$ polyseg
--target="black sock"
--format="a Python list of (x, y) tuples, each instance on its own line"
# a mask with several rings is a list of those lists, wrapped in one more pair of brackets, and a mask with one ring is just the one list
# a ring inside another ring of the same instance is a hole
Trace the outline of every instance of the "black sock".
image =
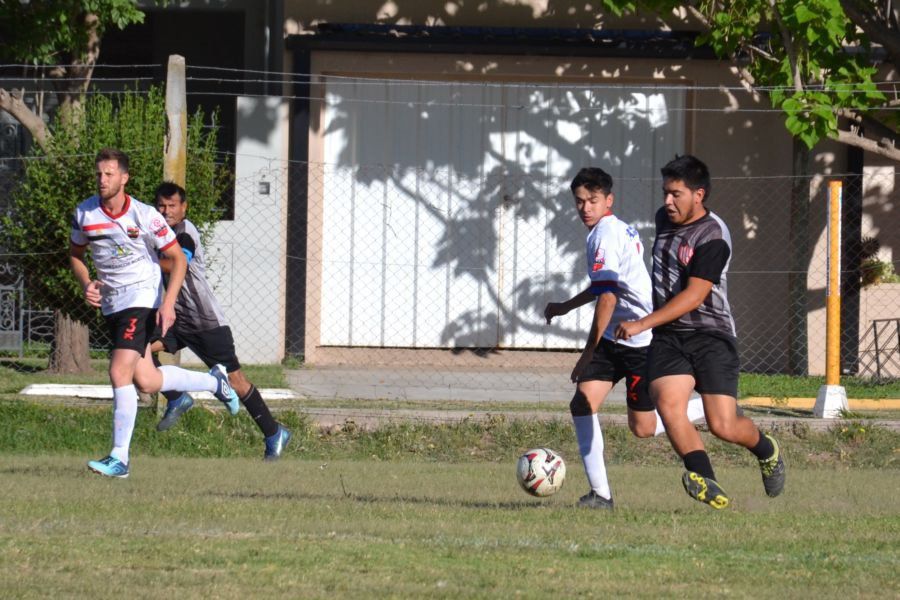
[(770, 439), (760, 431), (759, 434), (759, 440), (755, 446), (748, 449), (760, 460), (764, 460), (772, 457), (775, 451), (775, 449)]
[(266, 438), (278, 432), (278, 424), (274, 419), (256, 387), (252, 385), (250, 390), (245, 397), (240, 399), (247, 411), (256, 423)]
[(714, 472), (707, 453), (703, 450), (695, 450), (684, 455), (683, 460), (686, 470), (694, 472), (706, 478), (716, 480)]

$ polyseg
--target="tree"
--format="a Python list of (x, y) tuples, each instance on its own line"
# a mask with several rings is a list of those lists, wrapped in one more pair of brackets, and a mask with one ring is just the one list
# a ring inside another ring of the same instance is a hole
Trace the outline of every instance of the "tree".
[[(100, 49), (100, 41), (105, 30), (112, 26), (122, 29), (130, 24), (143, 22), (144, 14), (132, 0), (0, 0), (0, 59), (40, 66), (53, 66), (43, 72), (53, 83), (57, 94), (60, 113), (66, 118), (76, 118), (89, 85)], [(45, 150), (50, 136), (41, 115), (28, 107), (21, 89), (8, 91), (0, 87), (0, 107), (19, 121), (29, 132), (38, 145)]]
[[(99, 148), (111, 146), (126, 150), (131, 160), (128, 194), (152, 203), (154, 190), (163, 175), (163, 142), (166, 130), (165, 98), (160, 88), (152, 88), (148, 93), (126, 92), (113, 97), (94, 95), (84, 102), (81, 118), (73, 120), (58, 115), (52, 125), (46, 149), (27, 162), (23, 180), (13, 193), (10, 214), (0, 217), (0, 247), (21, 258), (20, 271), (24, 276), (26, 293), (32, 305), (54, 308), (56, 315), (56, 328), (49, 366), (54, 372), (82, 372), (88, 369), (88, 330), (106, 331), (96, 311), (87, 307), (80, 289), (69, 271), (68, 254), (71, 219), (76, 202), (94, 194), (94, 158)], [(191, 218), (205, 234), (214, 225), (217, 215), (216, 205), (230, 182), (230, 175), (225, 166), (217, 163), (216, 118), (213, 114), (211, 129), (204, 121), (204, 114), (198, 109), (188, 123), (186, 189), (191, 202)]]
[(607, 7), (618, 13), (649, 9), (664, 16), (678, 9), (687, 10), (704, 29), (695, 43), (711, 47), (719, 57), (734, 62), (744, 82), (768, 96), (774, 107), (784, 110), (786, 128), (809, 148), (827, 138), (900, 162), (897, 110), (900, 100), (888, 98), (878, 83), (880, 74), (889, 71), (885, 66), (900, 67), (900, 9), (875, 0), (701, 0), (685, 2), (670, 0), (603, 0)]

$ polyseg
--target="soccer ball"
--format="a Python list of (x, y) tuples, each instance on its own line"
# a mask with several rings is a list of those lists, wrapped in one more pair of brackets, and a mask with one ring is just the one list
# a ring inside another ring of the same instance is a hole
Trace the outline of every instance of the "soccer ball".
[(528, 451), (518, 459), (517, 468), (517, 479), (523, 490), (534, 496), (541, 497), (549, 496), (560, 490), (564, 482), (566, 473), (566, 466), (562, 457), (553, 450), (546, 448), (537, 448)]

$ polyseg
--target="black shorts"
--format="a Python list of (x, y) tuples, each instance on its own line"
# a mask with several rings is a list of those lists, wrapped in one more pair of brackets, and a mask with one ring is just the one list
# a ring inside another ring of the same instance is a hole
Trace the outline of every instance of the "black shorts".
[(112, 342), (112, 349), (132, 349), (143, 355), (147, 346), (151, 341), (156, 325), (157, 310), (144, 307), (129, 308), (104, 316)]
[(647, 373), (649, 382), (668, 375), (690, 375), (694, 377), (696, 391), (702, 394), (721, 394), (737, 398), (740, 363), (735, 340), (728, 336), (699, 331), (693, 332), (654, 332), (648, 355), (648, 368)]
[(165, 336), (161, 336), (161, 331), (157, 328), (153, 336), (153, 341), (160, 340), (163, 344), (165, 351), (173, 354), (184, 348), (188, 348), (193, 352), (209, 367), (218, 364), (223, 364), (228, 372), (233, 372), (239, 370), (241, 366), (236, 355), (235, 347), (230, 327), (226, 325), (208, 330), (193, 332), (185, 332), (178, 329), (176, 320), (176, 326), (170, 327)]
[(633, 347), (615, 343), (603, 337), (595, 350), (591, 362), (579, 378), (579, 382), (590, 381), (609, 381), (615, 384), (624, 377), (626, 381), (626, 400), (629, 410), (647, 412), (655, 409), (650, 397), (645, 375), (647, 356), (647, 347)]

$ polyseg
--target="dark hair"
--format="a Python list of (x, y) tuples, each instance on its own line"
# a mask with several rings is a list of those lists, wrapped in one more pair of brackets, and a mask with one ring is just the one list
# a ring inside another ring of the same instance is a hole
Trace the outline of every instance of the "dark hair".
[(574, 193), (577, 188), (583, 187), (590, 191), (601, 191), (604, 195), (608, 195), (612, 191), (613, 183), (611, 176), (600, 168), (591, 167), (587, 167), (581, 169), (576, 175), (570, 186), (571, 191)]
[(120, 171), (124, 173), (129, 173), (129, 158), (127, 154), (115, 148), (103, 148), (98, 153), (95, 159), (95, 165), (103, 161), (116, 160)]
[(177, 194), (183, 204), (186, 200), (186, 194), (185, 189), (173, 182), (163, 182), (155, 189), (155, 202), (159, 202), (163, 198), (170, 198)]
[(686, 186), (693, 191), (700, 189), (704, 190), (704, 200), (709, 197), (711, 189), (711, 184), (709, 170), (705, 163), (691, 155), (675, 156), (677, 157), (665, 165), (661, 170), (663, 179), (681, 180)]

